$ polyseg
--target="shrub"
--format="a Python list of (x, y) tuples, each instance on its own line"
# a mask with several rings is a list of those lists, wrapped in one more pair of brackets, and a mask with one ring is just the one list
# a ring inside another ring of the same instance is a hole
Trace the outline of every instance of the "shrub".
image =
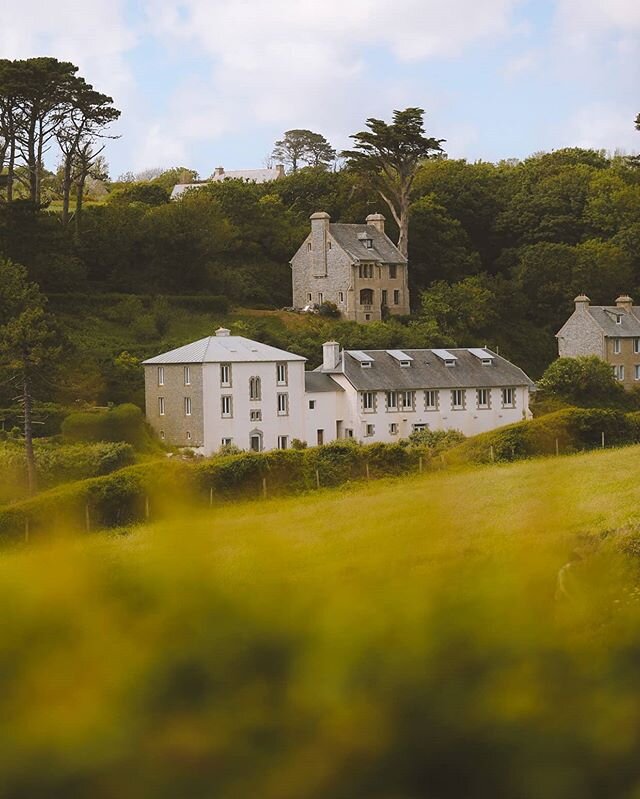
[(408, 441), (413, 446), (423, 447), (427, 448), (436, 454), (451, 448), (459, 444), (465, 440), (465, 435), (457, 430), (434, 430), (424, 429), (413, 431), (410, 435)]
[(122, 441), (130, 444), (140, 451), (147, 451), (154, 448), (154, 442), (151, 431), (144, 418), (142, 411), (137, 406), (130, 404), (123, 404), (108, 410), (101, 410), (73, 413), (66, 418), (62, 425), (62, 433), (65, 440), (71, 442)]
[(546, 369), (537, 386), (547, 394), (576, 404), (592, 406), (603, 403), (608, 404), (616, 404), (624, 401), (624, 390), (614, 376), (610, 365), (596, 356), (582, 356), (574, 358), (559, 358)]

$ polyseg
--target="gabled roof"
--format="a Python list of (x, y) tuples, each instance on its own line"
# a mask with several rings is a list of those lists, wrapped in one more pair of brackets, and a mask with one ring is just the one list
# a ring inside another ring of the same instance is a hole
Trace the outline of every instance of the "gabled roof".
[[(374, 225), (358, 224), (329, 223), (329, 231), (339, 246), (343, 248), (355, 261), (372, 262), (372, 261), (396, 264), (403, 264), (408, 261), (400, 252), (387, 235), (381, 232)], [(372, 247), (368, 248), (364, 242), (365, 237), (372, 241)], [(360, 238), (359, 234), (366, 234)]]
[(171, 199), (175, 199), (183, 194), (186, 190), (201, 188), (212, 182), (219, 182), (228, 179), (236, 179), (246, 182), (263, 183), (278, 179), (283, 173), (277, 169), (254, 169), (252, 170), (234, 170), (212, 175), (208, 180), (195, 183), (183, 184), (176, 184), (172, 190), (171, 195)]
[(328, 374), (316, 371), (305, 372), (305, 392), (310, 393), (335, 392), (339, 391), (343, 392), (344, 388), (331, 378)]
[(363, 369), (357, 359), (347, 350), (342, 353), (341, 360), (336, 369), (328, 373), (343, 373), (357, 390), (409, 390), (418, 389), (535, 386), (533, 382), (521, 369), (502, 357), (488, 350), (493, 357), (491, 365), (486, 365), (467, 349), (457, 348), (448, 351), (456, 357), (455, 366), (449, 366), (430, 349), (404, 350), (413, 360), (410, 367), (403, 367), (386, 350), (369, 350), (364, 352), (374, 360), (369, 368)]
[(145, 365), (242, 362), (306, 361), (304, 357), (240, 336), (220, 335), (213, 335), (143, 361)]
[[(588, 306), (586, 310), (596, 322), (607, 336), (618, 337), (640, 337), (640, 307), (634, 306), (630, 314), (623, 309), (616, 306)], [(621, 318), (621, 324), (617, 324), (616, 319), (619, 315)]]

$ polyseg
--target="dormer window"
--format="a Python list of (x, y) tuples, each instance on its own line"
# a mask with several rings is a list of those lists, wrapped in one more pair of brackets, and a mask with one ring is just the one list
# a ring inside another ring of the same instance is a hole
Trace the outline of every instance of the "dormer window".
[(370, 368), (371, 366), (371, 362), (369, 361), (362, 361), (361, 364), (361, 368), (365, 369), (366, 368)]
[(621, 325), (622, 323), (622, 316), (621, 314), (617, 314), (616, 317), (616, 324)]
[(409, 368), (411, 365), (411, 361), (407, 360), (402, 360), (404, 361), (400, 361), (400, 366), (403, 368)]
[(482, 360), (482, 365), (485, 366), (491, 366), (492, 364), (493, 359), (487, 358), (483, 359)]
[(365, 239), (364, 242), (364, 246), (369, 249), (373, 248), (373, 240), (369, 239)]
[(444, 362), (445, 366), (448, 367), (455, 367), (455, 363), (456, 363), (455, 359), (446, 359)]

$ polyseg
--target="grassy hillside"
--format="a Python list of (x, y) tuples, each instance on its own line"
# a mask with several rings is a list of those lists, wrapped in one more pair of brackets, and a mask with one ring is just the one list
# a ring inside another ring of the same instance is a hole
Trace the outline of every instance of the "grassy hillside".
[[(0, 783), (6, 796), (147, 797), (212, 797), (284, 799), (438, 797), (531, 799), (638, 796), (637, 753), (640, 742), (640, 676), (636, 667), (640, 641), (640, 606), (635, 602), (639, 448), (442, 473), (289, 499), (220, 507), (194, 516), (190, 508), (176, 508), (176, 518), (138, 529), (127, 536), (57, 542), (1, 556), (0, 600), (7, 609), (0, 652), (3, 687), (0, 709), (7, 722), (0, 731)], [(566, 593), (554, 599), (558, 572), (576, 547), (583, 557), (565, 577)]]

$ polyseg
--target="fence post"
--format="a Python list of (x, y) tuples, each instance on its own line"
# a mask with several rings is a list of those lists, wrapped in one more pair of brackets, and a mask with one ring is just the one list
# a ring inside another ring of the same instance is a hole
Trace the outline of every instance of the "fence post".
[(601, 436), (601, 445), (604, 450), (605, 447), (605, 433), (606, 432), (602, 431)]
[(212, 507), (213, 505), (213, 487), (210, 487), (209, 496), (209, 506)]
[(145, 497), (145, 519), (148, 520), (150, 516), (150, 507), (149, 498), (147, 494)]
[(86, 532), (90, 532), (91, 528), (91, 524), (90, 513), (89, 503), (85, 503), (85, 520)]
[(317, 489), (321, 488), (320, 487), (320, 480), (319, 469), (316, 468), (315, 470), (316, 484)]
[(422, 473), (423, 469), (423, 459), (421, 455), (419, 458), (419, 472)]
[(490, 458), (491, 462), (494, 462), (495, 460), (494, 452), (494, 448), (492, 444), (490, 447)]
[(263, 498), (267, 498), (267, 481), (266, 477), (262, 477), (262, 492)]
[(27, 516), (25, 519), (25, 534), (24, 532), (25, 543), (29, 543), (30, 525), (29, 520)]
[(559, 442), (557, 437), (555, 440), (555, 451), (557, 457), (559, 454)]
[(368, 461), (365, 462), (366, 478), (368, 482), (370, 478), (369, 465)]

